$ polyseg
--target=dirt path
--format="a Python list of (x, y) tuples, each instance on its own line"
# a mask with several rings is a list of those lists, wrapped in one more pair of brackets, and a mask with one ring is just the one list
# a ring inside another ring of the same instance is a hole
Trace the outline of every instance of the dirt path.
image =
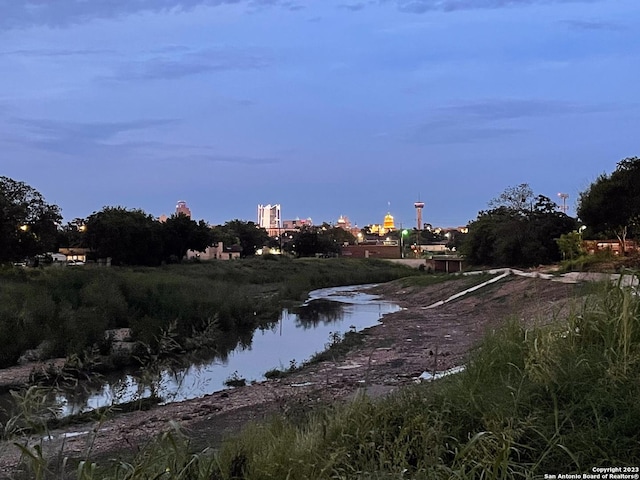
[[(434, 286), (401, 288), (402, 282), (391, 282), (370, 291), (399, 304), (403, 310), (384, 316), (382, 323), (365, 331), (363, 343), (338, 361), (328, 361), (310, 365), (283, 378), (219, 392), (201, 398), (116, 416), (100, 424), (87, 424), (52, 432), (54, 439), (43, 442), (51, 452), (80, 459), (89, 450), (102, 458), (118, 458), (143, 448), (156, 434), (167, 429), (170, 421), (176, 421), (192, 435), (196, 445), (218, 444), (224, 437), (237, 431), (249, 421), (262, 419), (277, 412), (293, 415), (316, 404), (346, 399), (363, 389), (371, 396), (384, 395), (414, 382), (425, 371), (442, 371), (462, 364), (469, 350), (487, 330), (497, 327), (508, 317), (515, 316), (527, 325), (549, 323), (571, 304), (575, 286), (531, 278), (509, 277), (467, 296), (433, 309), (424, 308), (461, 290), (459, 282), (445, 282)], [(15, 470), (18, 457), (16, 448), (0, 444), (0, 478)]]

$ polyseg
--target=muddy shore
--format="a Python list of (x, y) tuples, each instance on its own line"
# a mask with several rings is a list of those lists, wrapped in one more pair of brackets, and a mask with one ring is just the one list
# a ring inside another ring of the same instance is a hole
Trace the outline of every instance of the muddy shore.
[[(424, 308), (461, 290), (459, 282), (447, 282), (427, 287), (401, 288), (401, 282), (392, 282), (368, 291), (401, 305), (402, 311), (384, 316), (382, 323), (363, 331), (363, 342), (340, 359), (308, 365), (284, 377), (216, 393), (200, 398), (119, 415), (100, 423), (82, 424), (51, 432), (52, 438), (43, 442), (50, 455), (82, 459), (90, 448), (92, 458), (117, 459), (143, 448), (157, 434), (168, 429), (171, 422), (178, 422), (192, 438), (196, 446), (216, 445), (227, 436), (240, 430), (247, 422), (263, 419), (275, 413), (293, 414), (316, 404), (346, 400), (362, 390), (372, 397), (382, 396), (415, 382), (423, 372), (439, 372), (463, 364), (469, 351), (482, 337), (486, 331), (498, 327), (511, 316), (528, 325), (550, 323), (573, 303), (575, 286), (538, 279), (511, 276), (474, 293), (433, 309)], [(19, 457), (17, 447), (0, 443), (0, 478), (6, 478), (16, 470)], [(0, 371), (0, 384), (19, 384), (34, 366)]]

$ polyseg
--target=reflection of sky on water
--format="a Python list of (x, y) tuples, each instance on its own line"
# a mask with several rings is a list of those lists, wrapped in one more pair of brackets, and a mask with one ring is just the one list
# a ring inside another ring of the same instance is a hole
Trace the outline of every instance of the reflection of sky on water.
[[(159, 373), (152, 383), (149, 378), (142, 384), (131, 375), (126, 375), (87, 394), (65, 401), (64, 397), (60, 398), (65, 407), (65, 414), (75, 413), (113, 404), (131, 401), (149, 396), (154, 393), (169, 403), (203, 396), (225, 388), (224, 381), (235, 373), (248, 381), (264, 381), (264, 373), (272, 369), (287, 369), (292, 360), (299, 364), (309, 359), (314, 353), (324, 350), (331, 334), (336, 332), (344, 333), (354, 328), (358, 331), (376, 324), (383, 315), (400, 310), (397, 305), (380, 300), (376, 296), (358, 291), (364, 286), (348, 286), (321, 289), (311, 292), (309, 298), (302, 307), (302, 317), (285, 309), (282, 313), (279, 321), (272, 329), (256, 330), (249, 347), (238, 347), (227, 355), (224, 360), (216, 359), (208, 363), (172, 371), (166, 370)], [(317, 312), (313, 310), (314, 304), (320, 307)], [(322, 300), (329, 299), (332, 303)]]

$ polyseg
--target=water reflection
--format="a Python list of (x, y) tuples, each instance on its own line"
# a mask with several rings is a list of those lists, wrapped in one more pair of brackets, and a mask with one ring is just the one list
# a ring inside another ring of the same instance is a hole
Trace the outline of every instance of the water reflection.
[(225, 388), (225, 380), (235, 375), (248, 381), (263, 381), (265, 372), (274, 369), (286, 370), (293, 363), (299, 364), (309, 359), (313, 354), (323, 350), (330, 336), (337, 332), (358, 331), (376, 324), (384, 314), (400, 310), (397, 305), (384, 301), (362, 291), (365, 286), (350, 286), (324, 289), (311, 292), (309, 300), (293, 311), (283, 310), (277, 323), (270, 329), (265, 328), (235, 339), (235, 348), (226, 354), (221, 354), (211, 359), (202, 359), (187, 366), (164, 367), (144, 372), (131, 372), (115, 377), (109, 378), (97, 388), (83, 388), (79, 391), (61, 392), (57, 397), (66, 415), (79, 413), (105, 406), (135, 401), (142, 398), (157, 397), (166, 403), (200, 397)]
[(324, 325), (338, 322), (343, 320), (345, 313), (344, 308), (346, 304), (324, 298), (310, 300), (294, 311), (297, 317), (295, 321), (296, 327), (301, 327), (305, 329), (309, 329), (317, 327), (322, 322)]

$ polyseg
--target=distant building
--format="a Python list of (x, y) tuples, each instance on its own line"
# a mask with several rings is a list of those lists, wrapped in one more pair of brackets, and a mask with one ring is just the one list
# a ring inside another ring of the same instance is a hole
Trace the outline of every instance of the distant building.
[(345, 216), (341, 215), (338, 219), (337, 223), (337, 227), (341, 228), (345, 230), (350, 231), (352, 227), (349, 218)]
[(180, 200), (182, 201), (178, 201), (176, 207), (175, 214), (178, 215), (182, 214), (190, 218), (191, 218), (191, 212), (185, 201)]
[(281, 208), (280, 204), (258, 205), (257, 217), (258, 216), (257, 222), (259, 227), (266, 229), (270, 236), (274, 236), (278, 235), (282, 228)]
[(234, 260), (240, 258), (241, 252), (241, 247), (239, 246), (224, 247), (222, 242), (218, 242), (217, 245), (208, 247), (204, 252), (198, 252), (191, 250), (187, 251), (187, 259), (212, 260)]
[(395, 230), (394, 218), (389, 212), (384, 218), (383, 227), (386, 232), (392, 231)]
[[(185, 201), (179, 200), (176, 205), (175, 212), (176, 216), (181, 214), (185, 215), (189, 218), (191, 218), (191, 212)], [(170, 218), (165, 214), (162, 214), (158, 219), (159, 222), (164, 223)]]
[(311, 218), (303, 219), (297, 218), (293, 220), (282, 220), (282, 231), (291, 231), (298, 230), (305, 226), (312, 226), (313, 222)]
[(373, 235), (383, 236), (392, 231), (396, 230), (394, 221), (394, 217), (389, 213), (384, 217), (382, 224), (373, 224), (365, 227), (369, 234), (375, 234)]

